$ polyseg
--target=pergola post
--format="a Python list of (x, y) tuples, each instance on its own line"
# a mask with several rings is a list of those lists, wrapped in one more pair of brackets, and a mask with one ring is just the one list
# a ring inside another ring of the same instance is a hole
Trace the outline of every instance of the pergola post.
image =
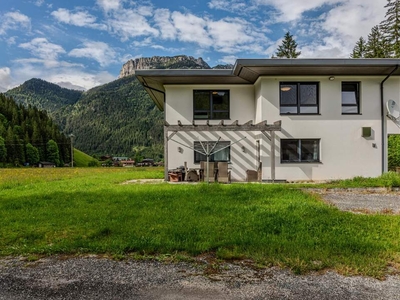
[(164, 181), (168, 181), (168, 145), (169, 138), (168, 137), (168, 128), (165, 124), (164, 126)]
[(275, 131), (271, 131), (270, 133), (271, 137), (271, 147), (270, 151), (271, 153), (270, 157), (271, 161), (271, 179), (273, 183), (275, 180)]

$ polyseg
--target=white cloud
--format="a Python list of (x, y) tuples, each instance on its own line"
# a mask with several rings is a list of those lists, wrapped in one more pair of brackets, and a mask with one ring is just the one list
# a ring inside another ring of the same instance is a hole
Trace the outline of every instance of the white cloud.
[(171, 18), (171, 14), (169, 10), (167, 9), (157, 9), (155, 12), (154, 16), (154, 20), (156, 25), (159, 29), (161, 33), (161, 38), (166, 39), (171, 39), (171, 40), (175, 39), (177, 34), (177, 30), (175, 27)]
[(30, 51), (32, 55), (44, 59), (51, 61), (57, 59), (59, 55), (65, 53), (65, 50), (59, 45), (48, 42), (46, 38), (36, 38), (32, 40), (31, 41), (31, 42), (20, 44), (19, 47)]
[(256, 30), (249, 23), (237, 18), (235, 19), (226, 19), (215, 21), (210, 21), (207, 25), (208, 31), (213, 41), (212, 47), (216, 50), (225, 53), (234, 53), (245, 50), (250, 50), (249, 45), (253, 48), (253, 52), (261, 52), (259, 42), (265, 42), (266, 38), (262, 34), (258, 34)]
[(16, 44), (16, 39), (17, 37), (15, 36), (11, 36), (13, 37), (10, 37), (6, 39), (6, 43), (9, 45), (13, 45)]
[(137, 40), (133, 41), (133, 45), (136, 47), (148, 47), (152, 45), (153, 45), (153, 41), (152, 37), (148, 37), (141, 40)]
[(101, 7), (106, 13), (112, 11), (120, 10), (122, 7), (123, 0), (97, 0), (97, 5)]
[(150, 47), (154, 49), (161, 50), (166, 52), (175, 53), (181, 53), (186, 49), (182, 48), (166, 47), (165, 47), (161, 45), (151, 45)]
[(11, 76), (11, 72), (10, 68), (6, 67), (2, 67), (1, 69), (0, 67), (0, 84), (1, 82), (0, 88), (0, 92), (4, 92), (11, 88), (11, 80), (12, 82)]
[(82, 57), (96, 60), (102, 67), (106, 66), (112, 63), (116, 62), (116, 57), (117, 55), (113, 48), (103, 42), (87, 41), (83, 43), (83, 48), (76, 48), (69, 52), (69, 56), (82, 58)]
[(224, 64), (234, 64), (238, 58), (237, 56), (231, 55), (227, 55), (229, 56), (224, 56), (220, 59), (218, 61), (219, 63)]
[(298, 33), (302, 39), (312, 35), (313, 38), (311, 42), (301, 47), (302, 57), (348, 57), (360, 36), (367, 37), (372, 27), (378, 24), (384, 19), (385, 13), (385, 9), (382, 4), (374, 0), (351, 0), (336, 6), (322, 15), (316, 20), (310, 24), (298, 24), (301, 29)]
[(5, 15), (0, 15), (0, 35), (4, 35), (7, 31), (12, 30), (19, 30), (26, 29), (30, 30), (31, 22), (29, 17), (16, 11), (14, 12), (10, 12), (3, 14)]
[(42, 0), (36, 0), (34, 3), (36, 6), (41, 7), (44, 3), (46, 1)]
[(116, 77), (105, 71), (99, 72), (90, 72), (83, 70), (83, 66), (78, 64), (73, 64), (66, 62), (54, 62), (54, 64), (47, 64), (46, 60), (34, 59), (26, 59), (22, 60), (15, 60), (12, 68), (13, 80), (13, 86), (14, 86), (32, 78), (41, 78), (49, 82), (58, 83), (62, 82), (64, 86), (69, 84), (75, 86), (75, 88), (80, 87), (79, 89), (88, 89), (111, 81), (116, 79)]
[(206, 29), (207, 25), (207, 21), (205, 19), (201, 18), (189, 13), (183, 14), (180, 12), (174, 11), (171, 16), (172, 21), (177, 32), (177, 36), (178, 40), (185, 42), (190, 42), (199, 44), (202, 47), (208, 48), (208, 47), (212, 46), (212, 42), (213, 42)]
[(141, 36), (159, 36), (159, 31), (151, 26), (145, 16), (141, 15), (135, 10), (128, 9), (124, 9), (116, 13), (112, 17), (107, 20), (107, 23), (111, 29), (111, 32), (121, 37), (122, 41), (126, 41), (130, 38), (133, 38)]
[(70, 12), (68, 9), (60, 8), (57, 10), (52, 12), (51, 15), (59, 22), (71, 25), (82, 27), (86, 27), (103, 30), (107, 29), (107, 28), (104, 24), (100, 24), (96, 23), (96, 17), (85, 11)]
[(246, 2), (242, 0), (211, 0), (208, 4), (208, 6), (212, 9), (217, 9), (224, 10), (232, 12), (244, 12), (249, 10), (253, 10), (254, 7), (253, 7)]

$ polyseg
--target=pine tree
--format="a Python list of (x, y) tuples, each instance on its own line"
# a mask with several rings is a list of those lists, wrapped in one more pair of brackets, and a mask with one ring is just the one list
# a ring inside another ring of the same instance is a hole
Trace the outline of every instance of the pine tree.
[(6, 161), (7, 153), (7, 149), (5, 145), (5, 141), (0, 135), (0, 162), (4, 162), (3, 163)]
[(381, 27), (387, 44), (390, 45), (390, 55), (396, 58), (400, 58), (400, 0), (387, 0), (387, 4), (384, 6), (388, 9), (385, 16), (385, 20), (381, 22)]
[(39, 152), (37, 148), (32, 145), (33, 144), (28, 143), (26, 146), (26, 161), (30, 164), (32, 165), (38, 163), (39, 161)]
[(364, 38), (362, 37), (360, 37), (358, 41), (357, 41), (352, 53), (350, 56), (352, 58), (364, 58), (366, 53), (366, 42)]
[(278, 58), (296, 58), (301, 54), (300, 50), (299, 52), (295, 51), (297, 50), (297, 44), (295, 40), (293, 39), (293, 35), (290, 35), (290, 32), (287, 32), (285, 35), (281, 45), (279, 46), (277, 50), (276, 55)]
[(379, 26), (375, 26), (371, 29), (371, 33), (368, 35), (368, 39), (365, 52), (365, 58), (384, 58), (389, 56), (388, 50), (386, 45), (385, 44), (385, 43), (384, 37), (380, 30)]
[(60, 160), (59, 151), (57, 143), (53, 140), (49, 140), (47, 143), (47, 161), (55, 163), (58, 167), (60, 164)]

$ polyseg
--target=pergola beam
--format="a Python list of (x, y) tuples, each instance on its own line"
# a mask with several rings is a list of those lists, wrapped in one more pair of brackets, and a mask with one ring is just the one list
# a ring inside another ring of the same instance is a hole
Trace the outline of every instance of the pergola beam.
[(240, 125), (236, 119), (231, 125), (227, 125), (222, 122), (216, 125), (212, 125), (208, 123), (205, 125), (195, 125), (194, 122), (191, 124), (182, 124), (181, 121), (178, 121), (178, 125), (171, 125), (165, 121), (165, 126), (167, 131), (181, 131), (185, 132), (192, 131), (262, 131), (281, 131), (281, 121), (274, 122), (273, 124), (267, 124), (267, 120), (256, 124), (252, 124), (252, 121), (247, 122), (244, 124)]

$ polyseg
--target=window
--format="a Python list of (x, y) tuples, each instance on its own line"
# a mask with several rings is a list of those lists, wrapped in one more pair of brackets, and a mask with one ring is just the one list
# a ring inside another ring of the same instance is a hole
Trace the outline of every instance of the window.
[(230, 99), (229, 90), (194, 90), (194, 119), (229, 119), (229, 107)]
[(309, 162), (320, 162), (320, 153), (319, 149), (320, 145), (320, 139), (281, 139), (281, 162), (284, 163)]
[(319, 114), (319, 103), (318, 99), (319, 89), (319, 84), (316, 82), (280, 82), (280, 114)]
[(360, 86), (359, 82), (342, 82), (342, 93), (341, 91), (342, 99), (342, 114), (359, 114), (360, 112), (360, 107), (359, 86)]
[[(216, 146), (212, 152), (217, 152), (210, 156), (209, 161), (214, 162), (229, 162), (230, 160), (230, 142), (228, 141), (220, 141)], [(200, 163), (200, 161), (206, 161), (207, 159), (206, 155), (202, 154), (198, 152), (196, 151), (201, 151), (203, 154), (204, 152), (203, 147), (199, 141), (195, 141), (194, 144), (194, 150), (195, 148), (194, 155), (194, 162), (196, 163)], [(211, 141), (207, 142), (201, 142), (207, 151), (207, 143), (210, 151), (213, 148), (216, 143), (216, 141)], [(222, 151), (217, 151), (220, 150)]]

